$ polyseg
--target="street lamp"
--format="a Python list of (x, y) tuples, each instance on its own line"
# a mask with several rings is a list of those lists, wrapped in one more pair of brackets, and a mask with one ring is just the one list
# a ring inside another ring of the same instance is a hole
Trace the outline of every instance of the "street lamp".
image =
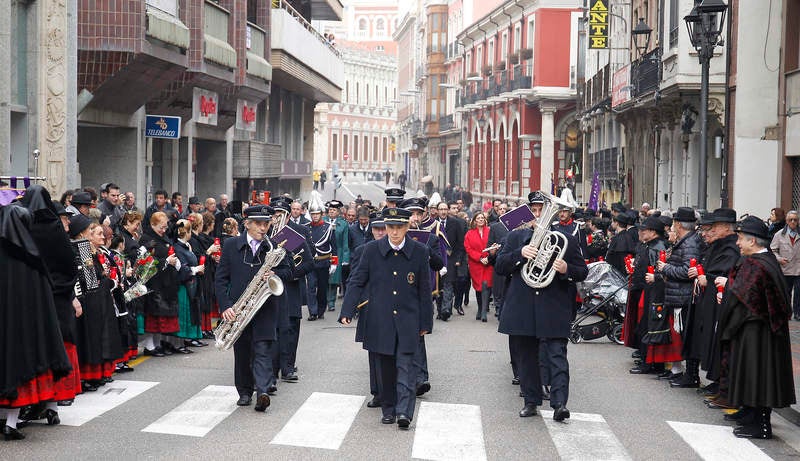
[(641, 57), (648, 51), (652, 29), (648, 26), (643, 18), (639, 18), (638, 22), (634, 29), (631, 32), (639, 57)]
[(703, 0), (700, 4), (696, 4), (690, 13), (684, 18), (692, 45), (697, 52), (701, 67), (700, 120), (700, 150), (698, 192), (698, 208), (707, 209), (707, 164), (708, 146), (707, 119), (710, 61), (713, 56), (714, 49), (718, 45), (724, 22), (727, 5), (721, 0)]

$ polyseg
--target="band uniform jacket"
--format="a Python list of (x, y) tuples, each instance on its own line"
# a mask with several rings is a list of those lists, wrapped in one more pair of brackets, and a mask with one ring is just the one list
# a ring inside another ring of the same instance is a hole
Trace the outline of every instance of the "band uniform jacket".
[[(275, 245), (267, 238), (263, 239), (256, 256), (253, 255), (247, 240), (247, 232), (236, 237), (227, 239), (223, 246), (221, 259), (216, 274), (215, 287), (220, 313), (229, 308), (237, 301), (261, 268), (266, 254)], [(247, 328), (252, 328), (254, 340), (275, 340), (278, 323), (279, 303), (286, 301), (284, 297), (271, 295), (251, 321)], [(271, 269), (282, 281), (285, 285), (292, 280), (294, 267), (290, 252), (287, 252), (283, 260)]]
[(330, 256), (337, 254), (335, 235), (335, 228), (329, 223), (321, 221), (319, 225), (310, 222), (306, 225), (309, 229), (311, 236), (311, 244), (315, 257), (314, 264), (315, 268), (326, 268), (330, 267)]
[(531, 239), (533, 230), (529, 227), (509, 233), (496, 259), (495, 270), (499, 275), (510, 276), (511, 281), (505, 293), (498, 331), (509, 335), (532, 336), (543, 338), (568, 338), (570, 331), (570, 324), (575, 314), (575, 302), (577, 291), (575, 282), (583, 281), (588, 274), (588, 269), (579, 248), (577, 239), (571, 235), (565, 235), (567, 242), (567, 249), (563, 259), (567, 264), (567, 274), (557, 273), (549, 286), (536, 289), (529, 286), (523, 281), (520, 271), (528, 260), (521, 255), (521, 250)]
[(357, 266), (351, 270), (349, 286), (344, 298), (341, 316), (352, 320), (357, 305), (364, 299), (369, 300), (368, 313), (365, 317), (363, 347), (368, 351), (386, 355), (405, 353), (411, 354), (417, 352), (420, 331), (431, 331), (433, 320), (433, 311), (430, 280), (429, 276), (429, 247), (406, 237), (403, 247), (400, 251), (393, 250), (387, 237), (364, 245)]
[[(455, 277), (458, 275), (466, 276), (468, 272), (466, 252), (464, 245), (464, 239), (466, 232), (466, 223), (459, 218), (448, 216), (445, 221), (444, 225), (444, 229), (441, 229), (442, 225), (440, 221), (440, 230), (442, 230), (449, 244), (449, 250), (447, 256), (447, 278)], [(460, 268), (455, 266), (456, 261), (460, 263)]]

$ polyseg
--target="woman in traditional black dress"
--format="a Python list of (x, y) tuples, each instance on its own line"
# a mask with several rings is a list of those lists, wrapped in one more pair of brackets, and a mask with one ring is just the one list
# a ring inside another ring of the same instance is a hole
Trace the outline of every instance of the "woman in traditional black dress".
[(174, 353), (177, 348), (162, 337), (162, 335), (171, 335), (179, 331), (178, 312), (178, 290), (177, 271), (176, 267), (179, 263), (178, 259), (174, 254), (170, 254), (170, 248), (174, 242), (167, 236), (168, 224), (168, 216), (162, 212), (154, 212), (150, 219), (150, 228), (145, 230), (139, 244), (147, 249), (158, 263), (157, 272), (146, 284), (150, 292), (144, 298), (144, 330), (147, 334), (144, 338), (144, 355), (160, 357)]
[(213, 331), (212, 319), (219, 317), (214, 288), (214, 281), (221, 245), (216, 245), (213, 233), (215, 225), (215, 218), (212, 213), (207, 212), (202, 215), (202, 223), (199, 231), (195, 236), (196, 244), (192, 242), (192, 247), (198, 257), (206, 256), (204, 274), (198, 276), (198, 299), (201, 315), (201, 324), (205, 339), (213, 339)]

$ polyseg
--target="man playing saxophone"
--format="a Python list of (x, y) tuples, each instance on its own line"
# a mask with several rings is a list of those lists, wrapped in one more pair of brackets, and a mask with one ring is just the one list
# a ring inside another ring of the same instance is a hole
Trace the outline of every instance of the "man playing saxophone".
[[(237, 237), (226, 240), (222, 249), (222, 254), (216, 274), (215, 287), (222, 318), (229, 323), (237, 319), (232, 307), (247, 289), (250, 283), (262, 267), (269, 254), (278, 247), (269, 237), (273, 207), (258, 205), (249, 207), (244, 210), (246, 232)], [(276, 382), (272, 368), (272, 348), (275, 347), (279, 307), (279, 303), (284, 302), (283, 296), (274, 295), (269, 297), (242, 332), (234, 344), (234, 371), (235, 385), (240, 397), (236, 404), (243, 406), (251, 405), (253, 390), (257, 393), (256, 411), (264, 412), (270, 404), (270, 395), (277, 391)], [(262, 276), (266, 278), (276, 275), (285, 283), (291, 281), (293, 264), (291, 253), (287, 252), (281, 260)]]
[[(498, 332), (509, 335), (509, 343), (516, 366), (525, 407), (518, 413), (520, 417), (535, 416), (543, 398), (540, 372), (539, 347), (546, 347), (550, 361), (551, 406), (554, 410), (553, 418), (558, 422), (570, 417), (566, 407), (568, 398), (569, 374), (566, 350), (571, 321), (574, 317), (574, 308), (576, 293), (576, 283), (586, 278), (588, 270), (580, 251), (577, 239), (573, 236), (550, 231), (549, 224), (561, 206), (557, 198), (534, 191), (527, 199), (532, 204), (543, 195), (546, 206), (536, 221), (540, 223), (509, 233), (496, 259), (495, 270), (499, 275), (511, 277), (501, 313)], [(533, 283), (525, 273), (529, 264), (541, 252), (553, 250), (547, 244), (560, 240), (559, 235), (563, 235), (566, 249), (562, 255), (548, 261), (544, 267), (536, 268), (541, 276)]]

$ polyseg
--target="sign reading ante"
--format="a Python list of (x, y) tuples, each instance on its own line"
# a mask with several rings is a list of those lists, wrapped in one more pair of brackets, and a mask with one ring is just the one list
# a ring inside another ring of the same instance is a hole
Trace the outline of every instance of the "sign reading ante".
[(606, 0), (594, 0), (593, 4), (589, 11), (589, 49), (606, 49), (609, 47), (608, 40), (608, 32), (609, 24), (608, 20), (609, 12)]

